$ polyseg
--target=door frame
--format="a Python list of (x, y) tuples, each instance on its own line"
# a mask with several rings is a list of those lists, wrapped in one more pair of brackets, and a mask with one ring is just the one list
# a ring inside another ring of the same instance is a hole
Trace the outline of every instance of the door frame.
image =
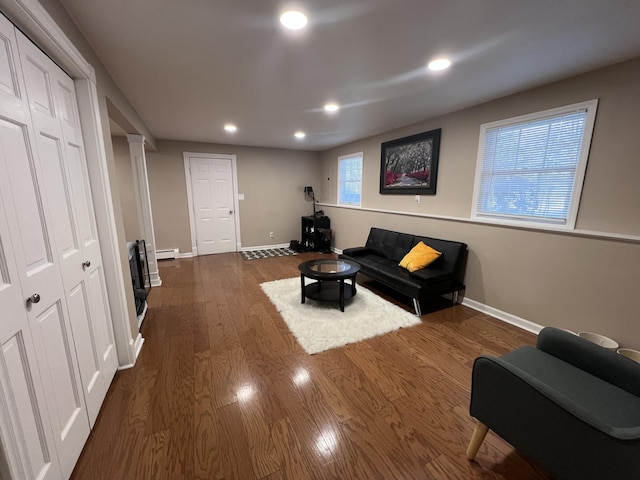
[(3, 13), (61, 67), (73, 78), (82, 129), (89, 180), (92, 192), (98, 235), (101, 244), (105, 278), (119, 364), (121, 369), (133, 366), (144, 342), (140, 332), (134, 340), (130, 327), (122, 260), (120, 252), (109, 174), (101, 112), (106, 113), (106, 105), (101, 105), (97, 92), (96, 77), (95, 70), (37, 0), (0, 0)]
[(233, 199), (234, 207), (234, 216), (236, 239), (236, 251), (241, 250), (240, 223), (239, 198), (237, 180), (237, 175), (236, 154), (222, 154), (189, 152), (183, 152), (184, 165), (188, 204), (192, 250), (193, 257), (198, 256), (196, 236), (195, 221), (193, 209), (193, 197), (191, 176), (190, 167), (190, 161), (192, 157), (196, 158), (223, 159), (231, 160), (232, 172)]

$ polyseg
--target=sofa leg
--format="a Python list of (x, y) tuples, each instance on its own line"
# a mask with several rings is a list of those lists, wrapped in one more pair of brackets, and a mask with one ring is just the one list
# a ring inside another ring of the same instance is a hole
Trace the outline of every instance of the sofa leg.
[(484, 423), (478, 422), (476, 426), (470, 442), (467, 449), (466, 455), (468, 460), (473, 460), (475, 457), (487, 434), (489, 429)]
[(413, 298), (413, 303), (416, 314), (419, 317), (421, 317), (421, 309), (419, 299)]

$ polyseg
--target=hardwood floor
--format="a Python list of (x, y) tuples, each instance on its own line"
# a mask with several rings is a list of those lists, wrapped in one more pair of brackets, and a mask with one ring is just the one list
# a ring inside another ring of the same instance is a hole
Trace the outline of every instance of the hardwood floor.
[(463, 306), (450, 304), (422, 315), (422, 324), (309, 357), (301, 348), (259, 286), (261, 282), (298, 276), (297, 264), (320, 255), (309, 253), (297, 256), (245, 261), (237, 253), (159, 262), (163, 286), (152, 290), (142, 332), (146, 340), (135, 368), (117, 372), (95, 426), (74, 471), (72, 479), (213, 479), (220, 480), (243, 479), (546, 479), (550, 478), (490, 431), (474, 463), (466, 460), (465, 451), (476, 422), (468, 414), (472, 361), (480, 354), (500, 355), (523, 344), (534, 344), (535, 336)]

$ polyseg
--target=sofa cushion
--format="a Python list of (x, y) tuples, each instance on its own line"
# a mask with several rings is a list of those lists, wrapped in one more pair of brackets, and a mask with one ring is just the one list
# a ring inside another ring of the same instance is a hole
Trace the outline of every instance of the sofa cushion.
[(399, 263), (399, 266), (405, 268), (410, 272), (414, 272), (427, 266), (432, 263), (440, 257), (442, 253), (426, 245), (422, 242), (419, 242), (405, 255)]
[(397, 238), (396, 243), (391, 252), (390, 259), (398, 263), (411, 251), (415, 244), (413, 235), (403, 233), (399, 233)]
[(375, 253), (386, 259), (390, 259), (397, 242), (398, 237), (400, 233), (381, 229), (373, 227), (371, 230), (368, 238), (365, 247), (370, 249)]
[(359, 256), (356, 261), (361, 265), (361, 274), (368, 275), (386, 285), (395, 289), (413, 298), (417, 298), (423, 285), (422, 281), (416, 278), (412, 278), (407, 270), (399, 266), (392, 260), (383, 258), (375, 254)]
[(463, 243), (452, 241), (420, 236), (414, 236), (413, 246), (421, 241), (432, 248), (443, 254), (427, 268), (439, 268), (446, 272), (450, 273), (454, 279), (458, 280), (458, 275), (463, 260), (467, 245)]

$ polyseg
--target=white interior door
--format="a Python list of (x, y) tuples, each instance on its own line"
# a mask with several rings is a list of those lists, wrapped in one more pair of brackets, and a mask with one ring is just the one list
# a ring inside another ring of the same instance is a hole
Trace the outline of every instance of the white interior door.
[[(23, 74), (25, 69), (17, 52), (25, 39), (2, 18), (4, 49), (0, 56), (3, 62), (0, 75), (3, 93), (0, 104), (0, 193), (2, 197), (3, 235), (0, 250), (4, 256), (2, 310), (11, 309), (12, 322), (2, 322), (2, 360), (0, 367), (0, 380), (5, 397), (0, 401), (0, 422), (13, 428), (9, 431), (2, 430), (2, 442), (16, 470), (21, 468), (23, 472), (11, 473), (16, 478), (68, 478), (87, 439), (90, 428), (78, 363), (77, 347), (70, 321), (68, 296), (63, 279), (63, 263), (59, 248), (66, 249), (68, 244), (63, 236), (57, 241), (60, 204), (50, 198), (52, 181), (48, 176), (52, 172), (43, 167), (37, 145), (46, 145), (50, 151), (57, 150), (57, 162), (64, 147), (55, 135), (46, 136), (47, 129), (34, 130)], [(55, 106), (51, 90), (50, 73), (34, 62), (30, 65), (42, 88), (30, 99), (42, 111), (53, 111)], [(11, 447), (7, 435), (17, 437), (17, 446)], [(13, 258), (15, 275), (11, 275), (9, 255)], [(22, 308), (22, 323), (18, 314), (18, 302)]]
[(90, 422), (93, 425), (117, 367), (117, 361), (99, 244), (87, 171), (73, 81), (22, 34), (18, 34), (18, 45), (26, 83), (26, 87), (47, 196), (50, 203), (58, 256), (61, 266), (64, 287), (85, 399)]
[(217, 158), (197, 157), (191, 156), (190, 161), (191, 189), (192, 193), (196, 241), (198, 255), (232, 252), (236, 251), (235, 201), (232, 160), (227, 158)]
[[(27, 140), (32, 133), (29, 127), (27, 106), (22, 82), (17, 81), (21, 75), (14, 60), (18, 57), (13, 26), (4, 17), (0, 16), (0, 306), (2, 313), (0, 324), (0, 438), (7, 462), (0, 466), (0, 478), (57, 479), (61, 477), (48, 411), (29, 322), (38, 312), (28, 311), (16, 258), (28, 264), (30, 273), (41, 268), (47, 271), (49, 264), (46, 246), (41, 242), (42, 236), (34, 239), (33, 248), (28, 257), (16, 254), (13, 246), (16, 239), (20, 241), (19, 233), (42, 230), (24, 223), (20, 226), (14, 207), (14, 202), (8, 164), (16, 157), (23, 159), (28, 169), (31, 154)], [(41, 280), (37, 278), (28, 286), (39, 289)], [(46, 298), (41, 304), (50, 303), (51, 298)], [(48, 296), (48, 290), (40, 294)], [(29, 207), (34, 208), (33, 201)]]
[[(41, 381), (27, 313), (27, 306), (22, 291), (9, 232), (9, 223), (2, 196), (0, 196), (0, 305), (2, 305), (2, 320), (0, 324), (0, 427), (2, 447), (5, 451), (8, 465), (4, 466), (8, 471), (0, 467), (0, 478), (59, 479), (61, 475)], [(0, 152), (5, 151), (4, 120), (0, 124)], [(4, 179), (6, 158), (3, 154), (0, 163), (0, 175)], [(0, 182), (0, 189), (5, 189), (5, 182)]]

